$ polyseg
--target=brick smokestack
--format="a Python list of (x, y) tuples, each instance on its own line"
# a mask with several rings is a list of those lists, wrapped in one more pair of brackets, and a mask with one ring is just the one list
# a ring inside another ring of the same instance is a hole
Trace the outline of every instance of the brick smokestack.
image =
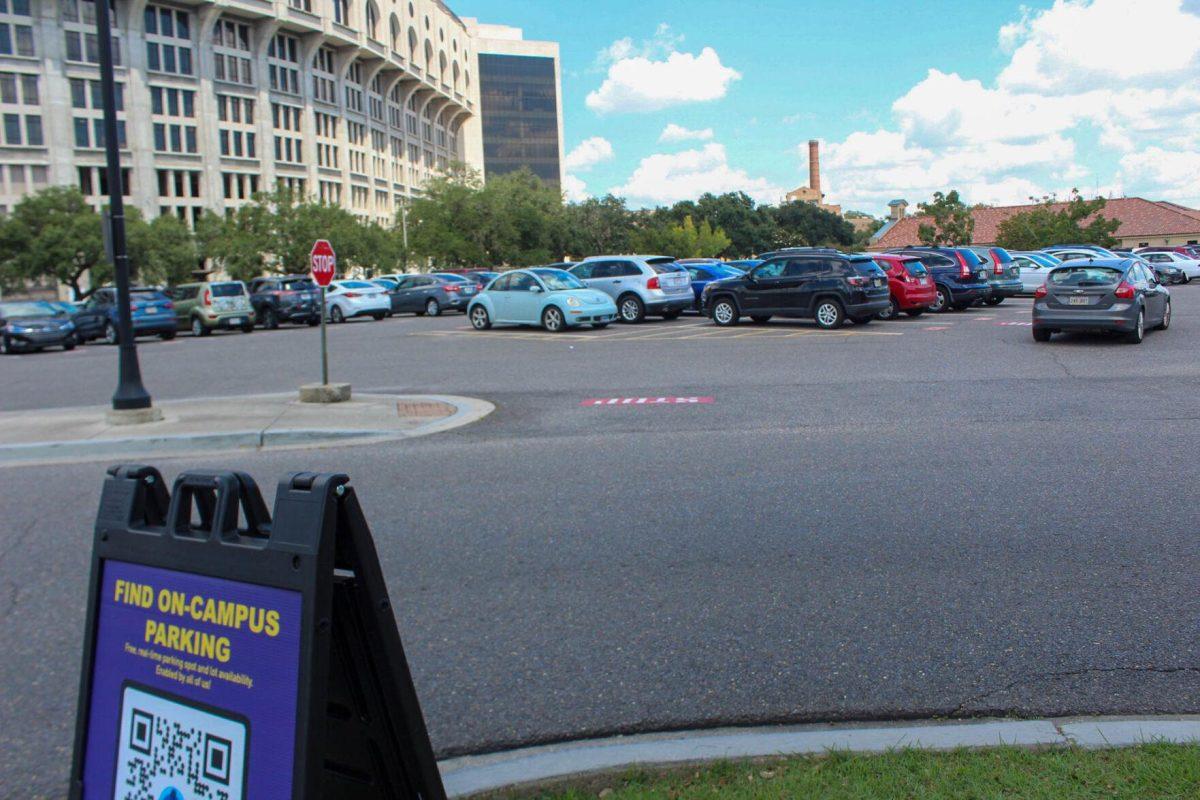
[(819, 158), (819, 141), (814, 139), (809, 141), (808, 145), (809, 153), (809, 188), (817, 192), (819, 199), (821, 196), (820, 167)]

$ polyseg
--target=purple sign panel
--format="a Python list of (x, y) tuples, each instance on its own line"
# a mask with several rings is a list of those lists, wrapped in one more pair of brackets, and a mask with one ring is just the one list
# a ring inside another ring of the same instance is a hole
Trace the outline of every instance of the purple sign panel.
[(301, 595), (297, 592), (109, 560), (103, 565), (83, 778), (85, 800), (262, 800), (291, 797), (301, 632)]

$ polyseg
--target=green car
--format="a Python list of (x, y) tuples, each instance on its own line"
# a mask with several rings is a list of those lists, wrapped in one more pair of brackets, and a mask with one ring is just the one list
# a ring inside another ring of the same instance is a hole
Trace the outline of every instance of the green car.
[(238, 329), (250, 334), (254, 329), (256, 318), (246, 285), (240, 281), (220, 281), (185, 284), (176, 287), (170, 292), (174, 301), (178, 328), (182, 330), (190, 330), (193, 336), (207, 336), (215, 329)]

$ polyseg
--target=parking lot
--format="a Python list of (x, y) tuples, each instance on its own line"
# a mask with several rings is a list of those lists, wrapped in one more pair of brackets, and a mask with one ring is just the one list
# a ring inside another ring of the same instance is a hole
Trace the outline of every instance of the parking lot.
[[(352, 476), (371, 522), (435, 747), (444, 755), (593, 733), (731, 723), (986, 714), (1200, 712), (1195, 464), (1200, 447), (1200, 286), (1175, 287), (1173, 325), (1136, 347), (1096, 335), (1066, 335), (1035, 345), (1027, 298), (990, 308), (823, 331), (807, 320), (718, 328), (700, 317), (550, 334), (527, 327), (472, 331), (463, 315), (353, 322), (330, 327), (331, 377), (365, 390), (477, 396), (498, 404), (484, 421), (443, 435), (386, 445), (154, 460), (167, 474), (198, 466), (242, 467), (267, 488), (287, 469), (344, 470)], [(1, 680), (5, 682), (0, 795), (60, 791), (70, 748), (89, 543), (103, 463), (5, 469)], [(147, 343), (139, 349), (146, 386), (158, 399), (291, 390), (318, 375), (318, 330), (288, 328)], [(0, 406), (11, 409), (105, 404), (114, 384), (116, 348), (93, 344), (71, 352), (7, 357), (0, 361)]]

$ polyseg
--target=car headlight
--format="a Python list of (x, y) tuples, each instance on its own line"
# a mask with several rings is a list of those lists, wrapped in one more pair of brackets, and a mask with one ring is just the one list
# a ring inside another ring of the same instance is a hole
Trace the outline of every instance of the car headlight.
[(61, 324), (60, 327), (61, 330), (68, 331), (73, 330), (75, 326), (72, 321), (68, 321)]
[(570, 295), (567, 299), (567, 305), (573, 307), (578, 307), (582, 305), (580, 300), (576, 297)]

